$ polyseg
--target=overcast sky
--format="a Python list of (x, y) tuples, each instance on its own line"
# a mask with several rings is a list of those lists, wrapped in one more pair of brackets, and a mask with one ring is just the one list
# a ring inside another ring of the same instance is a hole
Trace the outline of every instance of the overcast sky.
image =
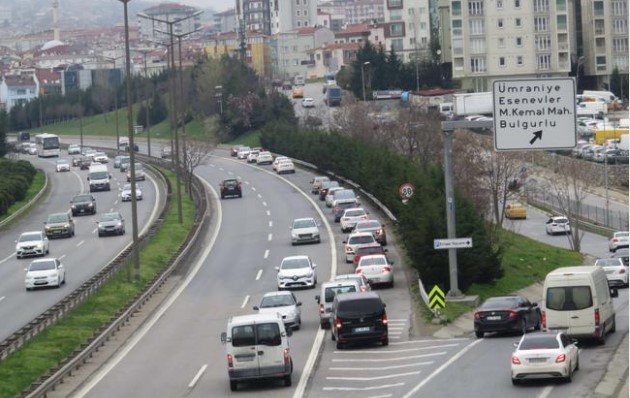
[(155, 3), (169, 3), (167, 2), (177, 3), (202, 8), (212, 8), (219, 12), (225, 11), (229, 8), (235, 8), (235, 0), (145, 0)]

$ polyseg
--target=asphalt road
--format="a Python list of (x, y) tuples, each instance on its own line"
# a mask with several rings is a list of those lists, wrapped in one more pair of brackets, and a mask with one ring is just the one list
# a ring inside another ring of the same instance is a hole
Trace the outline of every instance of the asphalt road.
[[(93, 215), (75, 216), (75, 236), (71, 238), (50, 239), (50, 257), (58, 257), (66, 268), (66, 284), (59, 289), (47, 288), (26, 292), (24, 284), (24, 269), (31, 263), (29, 258), (18, 260), (15, 255), (15, 247), (16, 241), (22, 232), (43, 229), (43, 223), (50, 213), (69, 211), (70, 201), (75, 194), (89, 192), (87, 177), (87, 171), (74, 168), (69, 172), (57, 173), (55, 169), (56, 158), (40, 159), (35, 156), (19, 155), (45, 171), (49, 177), (50, 191), (45, 199), (28, 211), (28, 215), (10, 224), (0, 235), (0, 320), (0, 340), (5, 339), (59, 301), (99, 271), (121, 252), (131, 241), (131, 207), (130, 202), (121, 203), (119, 199), (119, 190), (126, 181), (126, 176), (109, 164), (112, 178), (112, 190), (108, 192), (94, 192), (97, 202), (97, 213)], [(122, 236), (110, 236), (99, 238), (95, 223), (103, 212), (120, 211), (126, 221), (126, 234)], [(144, 182), (137, 182), (143, 189), (144, 199), (138, 202), (138, 213), (139, 225), (142, 230), (150, 218), (154, 216), (157, 191), (154, 183), (148, 179)], [(69, 158), (63, 150), (62, 157)]]

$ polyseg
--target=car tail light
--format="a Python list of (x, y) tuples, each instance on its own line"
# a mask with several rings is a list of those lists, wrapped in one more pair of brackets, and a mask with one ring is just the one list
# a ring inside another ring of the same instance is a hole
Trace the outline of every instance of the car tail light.
[(284, 351), (284, 362), (285, 364), (289, 364), (290, 362), (289, 348), (285, 348)]
[(386, 325), (388, 322), (387, 314), (384, 312), (381, 319), (382, 324)]
[(383, 266), (382, 273), (387, 273), (391, 272), (391, 267), (387, 266), (385, 266), (384, 268)]
[(521, 363), (520, 359), (515, 355), (512, 355), (511, 359), (511, 363), (515, 365), (520, 365)]
[(361, 292), (366, 292), (368, 290), (366, 286), (361, 286), (361, 289), (360, 287)]
[(595, 324), (596, 326), (600, 325), (600, 316), (599, 309), (595, 309), (594, 312), (594, 318)]
[(325, 308), (323, 304), (320, 304), (320, 310), (319, 308), (320, 314), (324, 314), (325, 312)]
[(541, 316), (542, 328), (545, 329), (546, 329), (546, 312), (544, 311), (543, 310)]
[(509, 311), (508, 312), (508, 317), (510, 318), (514, 318), (518, 316), (518, 312), (511, 310)]
[(375, 234), (379, 236), (383, 234), (383, 230), (384, 229), (380, 228), (376, 230), (375, 233)]
[(361, 268), (357, 268), (355, 271), (355, 273), (360, 275), (363, 274), (363, 270)]
[(229, 369), (234, 367), (233, 358), (232, 354), (227, 354), (227, 359)]
[(620, 240), (617, 238), (613, 238), (612, 241), (614, 243), (616, 243)]
[(335, 326), (337, 329), (341, 329), (342, 327), (342, 319), (338, 317), (337, 317), (335, 321)]
[(357, 265), (360, 258), (360, 256), (359, 255), (355, 255), (355, 256), (353, 260), (355, 266)]
[(564, 354), (559, 354), (556, 358), (555, 363), (562, 363), (566, 361), (566, 354), (562, 353)]
[(480, 314), (479, 312), (475, 312), (474, 315), (474, 319), (476, 320), (480, 320), (481, 318)]
[(352, 253), (352, 251), (353, 251), (351, 246), (350, 245), (346, 245), (345, 248), (345, 252), (348, 253)]
[(621, 274), (624, 274), (626, 272), (625, 267), (626, 266), (622, 266), (619, 270), (620, 275)]

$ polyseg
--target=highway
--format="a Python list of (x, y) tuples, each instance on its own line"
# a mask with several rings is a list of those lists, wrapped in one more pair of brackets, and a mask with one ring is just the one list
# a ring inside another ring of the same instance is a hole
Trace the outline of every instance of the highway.
[[(71, 238), (50, 239), (50, 257), (58, 257), (66, 268), (66, 284), (59, 289), (47, 288), (26, 292), (24, 284), (24, 268), (28, 267), (31, 258), (17, 260), (15, 253), (15, 244), (20, 234), (25, 231), (42, 230), (49, 213), (69, 211), (71, 198), (76, 194), (89, 192), (87, 177), (87, 170), (80, 170), (74, 166), (70, 172), (56, 173), (55, 168), (56, 158), (40, 159), (35, 156), (19, 155), (24, 159), (29, 159), (36, 167), (45, 171), (49, 179), (50, 191), (44, 199), (30, 209), (28, 214), (11, 223), (0, 233), (0, 320), (0, 341), (5, 339), (59, 301), (98, 272), (122, 251), (131, 241), (131, 206), (129, 202), (122, 203), (119, 199), (119, 190), (126, 181), (126, 175), (115, 169), (109, 162), (112, 178), (112, 190), (108, 192), (94, 192), (97, 202), (97, 215), (74, 216), (75, 226), (75, 236)], [(157, 216), (156, 202), (157, 188), (154, 182), (148, 179), (144, 182), (137, 182), (143, 189), (144, 199), (138, 202), (138, 216), (140, 228), (143, 229), (151, 219)], [(120, 211), (126, 222), (126, 234), (122, 236), (110, 236), (99, 238), (95, 223), (103, 212)], [(61, 158), (71, 158), (63, 150)]]

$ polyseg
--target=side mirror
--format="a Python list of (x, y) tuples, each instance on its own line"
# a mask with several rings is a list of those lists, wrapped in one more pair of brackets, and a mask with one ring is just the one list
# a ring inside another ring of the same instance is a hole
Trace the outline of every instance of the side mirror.
[(315, 299), (319, 305), (320, 302), (320, 297), (321, 296), (317, 295), (316, 294)]
[(63, 268), (63, 264), (59, 264), (59, 267), (57, 268), (61, 268), (59, 269)]
[(538, 303), (537, 302), (533, 302), (532, 305), (532, 307), (538, 307)]
[(280, 268), (281, 267), (275, 266), (277, 267), (274, 267), (277, 272), (279, 272)]
[(88, 182), (90, 179), (89, 175), (87, 178)]
[(578, 340), (576, 339), (571, 339), (570, 341), (572, 342), (570, 343), (577, 346), (578, 344)]
[(254, 306), (253, 309), (254, 310), (258, 311), (259, 309), (259, 307), (258, 306)]
[(293, 333), (293, 332), (292, 328), (287, 328), (286, 331), (286, 335), (287, 337), (291, 337)]
[(343, 241), (341, 242), (345, 244), (348, 242), (345, 240)]
[(222, 332), (220, 336), (221, 343), (224, 344), (228, 341), (227, 337), (227, 333), (226, 332)]
[(302, 306), (302, 302), (298, 302), (297, 301), (296, 306), (300, 307), (298, 306)]
[(518, 342), (514, 342), (513, 345), (514, 347), (518, 347), (519, 343)]
[(317, 264), (313, 263), (312, 266), (312, 268), (316, 268), (317, 266)]
[(390, 266), (391, 265), (394, 265), (394, 261), (389, 261)]
[(388, 249), (384, 248), (383, 247), (383, 252), (386, 253), (388, 252)]
[(23, 269), (25, 270), (23, 271), (28, 272), (28, 269), (26, 268)]
[(610, 296), (614, 298), (618, 297), (619, 293), (618, 295), (618, 289), (614, 288), (610, 288)]

